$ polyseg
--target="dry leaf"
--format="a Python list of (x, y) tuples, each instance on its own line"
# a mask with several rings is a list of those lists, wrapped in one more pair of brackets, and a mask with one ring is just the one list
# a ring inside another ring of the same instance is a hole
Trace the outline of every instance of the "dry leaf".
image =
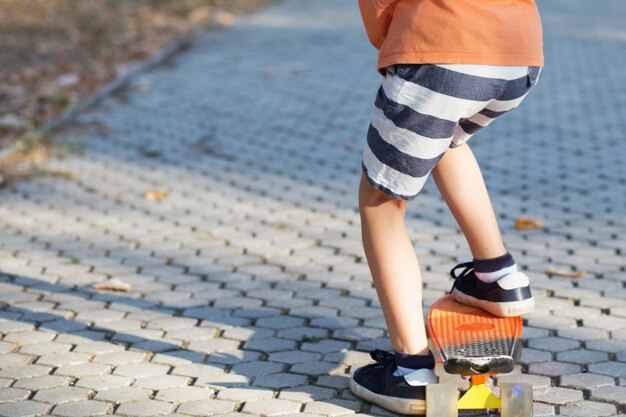
[(544, 272), (549, 276), (558, 276), (570, 278), (577, 279), (584, 277), (586, 275), (586, 271), (582, 270), (577, 271), (561, 270), (551, 267)]
[(130, 284), (126, 283), (121, 280), (117, 278), (113, 278), (104, 282), (95, 284), (94, 288), (98, 290), (112, 291), (123, 292), (131, 292), (132, 288)]
[(530, 218), (525, 217), (521, 217), (516, 220), (515, 225), (516, 230), (529, 230), (540, 229), (544, 227), (544, 222)]
[(221, 27), (228, 27), (232, 26), (235, 22), (235, 15), (231, 13), (224, 11), (217, 11), (215, 14), (213, 19), (215, 24)]
[(144, 195), (145, 199), (149, 201), (160, 201), (165, 200), (168, 196), (169, 195), (165, 192), (160, 190), (156, 190), (148, 192)]

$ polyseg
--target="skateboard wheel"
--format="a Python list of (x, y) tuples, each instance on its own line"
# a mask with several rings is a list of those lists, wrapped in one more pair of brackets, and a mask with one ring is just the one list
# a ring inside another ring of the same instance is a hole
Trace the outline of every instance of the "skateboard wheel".
[(501, 417), (533, 417), (533, 395), (532, 386), (528, 384), (503, 383), (500, 388), (501, 400)]
[(456, 384), (429, 384), (426, 388), (426, 417), (458, 417), (458, 390)]

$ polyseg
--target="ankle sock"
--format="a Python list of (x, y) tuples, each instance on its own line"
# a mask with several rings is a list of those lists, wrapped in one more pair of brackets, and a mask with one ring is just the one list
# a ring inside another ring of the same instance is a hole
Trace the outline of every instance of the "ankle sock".
[(413, 355), (400, 352), (395, 352), (395, 360), (397, 369), (393, 373), (394, 376), (404, 376), (418, 369), (434, 369), (435, 365), (435, 360), (433, 355), (430, 351), (425, 355)]
[(475, 274), (478, 279), (484, 282), (489, 283), (494, 282), (506, 275), (518, 271), (517, 265), (509, 252), (499, 257), (487, 259), (473, 259), (473, 265)]

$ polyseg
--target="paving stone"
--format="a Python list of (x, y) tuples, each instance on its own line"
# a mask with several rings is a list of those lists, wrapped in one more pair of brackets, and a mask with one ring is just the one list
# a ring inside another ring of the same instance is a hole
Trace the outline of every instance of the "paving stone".
[(223, 389), (233, 387), (244, 387), (249, 386), (250, 378), (244, 375), (228, 374), (224, 374), (222, 375), (211, 375), (200, 377), (195, 381), (194, 385), (203, 387), (207, 387), (215, 389)]
[(583, 394), (581, 391), (557, 387), (552, 387), (534, 391), (533, 400), (552, 404), (563, 405), (577, 402), (583, 400)]
[(559, 337), (577, 340), (580, 341), (588, 341), (608, 338), (608, 332), (598, 329), (592, 329), (584, 327), (576, 327), (578, 328), (562, 329), (558, 329), (557, 332)]
[(187, 348), (190, 350), (204, 353), (208, 354), (216, 352), (226, 352), (238, 349), (240, 343), (237, 341), (222, 339), (210, 339), (208, 340), (195, 340), (190, 342)]
[(19, 366), (11, 367), (0, 370), (0, 377), (12, 378), (13, 379), (30, 378), (34, 377), (43, 376), (49, 374), (52, 368), (47, 366), (33, 365), (23, 365)]
[(210, 399), (212, 400), (203, 400), (186, 402), (178, 406), (176, 412), (187, 415), (200, 416), (211, 415), (221, 413), (226, 413), (234, 411), (236, 402)]
[(246, 401), (242, 411), (245, 413), (251, 413), (263, 416), (277, 416), (300, 411), (300, 404), (290, 401), (275, 399), (264, 399), (260, 400), (254, 400)]
[(254, 339), (246, 342), (243, 346), (244, 349), (255, 350), (271, 353), (271, 352), (275, 352), (291, 350), (295, 349), (296, 345), (295, 341), (286, 339), (274, 338), (267, 338), (265, 339)]
[(522, 349), (520, 362), (523, 364), (527, 364), (544, 362), (548, 362), (552, 360), (552, 353), (529, 348), (524, 348), (526, 349)]
[[(183, 387), (162, 389), (157, 392), (155, 399), (157, 400), (174, 403), (209, 399), (212, 395), (214, 391), (212, 389), (192, 386), (187, 386)], [(225, 391), (225, 390), (220, 392), (220, 394)]]
[(124, 350), (124, 346), (112, 343), (95, 341), (95, 342), (84, 343), (76, 345), (72, 351), (79, 353), (86, 353), (96, 355), (108, 353), (118, 352)]
[(137, 378), (133, 384), (133, 386), (143, 388), (147, 388), (155, 390), (184, 386), (188, 385), (189, 378), (181, 376), (169, 375), (160, 375), (156, 376), (152, 376), (148, 377)]
[(566, 362), (580, 364), (582, 365), (605, 361), (608, 360), (608, 354), (606, 353), (580, 349), (578, 350), (574, 350), (563, 352), (557, 353), (557, 360), (562, 362)]
[(586, 347), (590, 350), (594, 350), (611, 353), (618, 353), (626, 351), (626, 341), (614, 340), (598, 340), (596, 341), (591, 341), (586, 343)]
[(232, 401), (241, 402), (252, 400), (271, 399), (274, 394), (272, 390), (265, 389), (243, 388), (227, 388), (220, 391), (217, 396), (218, 399), (228, 400)]
[(622, 405), (626, 404), (626, 386), (606, 386), (597, 388), (591, 390), (591, 395), (590, 399), (593, 401), (598, 401), (609, 402), (618, 405)]
[(19, 379), (13, 385), (13, 387), (34, 390), (38, 390), (57, 386), (66, 385), (68, 382), (69, 378), (61, 376), (48, 375), (31, 378)]
[(92, 362), (96, 363), (100, 363), (109, 365), (116, 366), (124, 364), (135, 363), (143, 362), (146, 357), (146, 352), (125, 351), (117, 352), (97, 355), (93, 358)]
[(524, 383), (532, 385), (534, 389), (545, 389), (551, 387), (552, 383), (550, 377), (530, 374), (515, 374), (498, 375), (497, 378), (498, 384), (505, 383)]
[(344, 367), (335, 363), (326, 362), (320, 361), (315, 362), (303, 363), (296, 364), (291, 366), (290, 371), (294, 373), (300, 373), (311, 376), (331, 374), (342, 374), (344, 370)]
[(145, 400), (141, 401), (120, 404), (116, 411), (116, 414), (132, 417), (144, 417), (162, 415), (171, 411), (174, 407), (173, 405), (167, 402), (152, 400)]
[(578, 348), (580, 344), (574, 340), (555, 337), (547, 337), (543, 338), (537, 338), (529, 340), (528, 345), (530, 347), (540, 350), (555, 352), (559, 352)]
[(94, 399), (102, 401), (117, 403), (122, 403), (140, 401), (149, 399), (152, 393), (152, 391), (148, 389), (144, 389), (133, 387), (124, 387), (122, 388), (114, 388), (98, 391), (95, 396)]
[(7, 334), (3, 339), (4, 342), (9, 342), (16, 343), (22, 345), (51, 341), (55, 338), (56, 334), (53, 332), (42, 330), (23, 331), (12, 333)]
[(313, 362), (317, 361), (321, 359), (321, 355), (316, 353), (300, 351), (285, 351), (283, 352), (277, 352), (270, 354), (268, 360), (281, 363), (289, 364), (306, 363)]
[(589, 365), (589, 372), (607, 375), (615, 377), (621, 377), (626, 375), (626, 363), (616, 362), (603, 362)]
[(60, 366), (67, 365), (76, 365), (88, 362), (92, 355), (82, 353), (68, 352), (63, 353), (57, 353), (47, 354), (42, 356), (37, 360), (37, 364), (42, 365)]
[(256, 361), (255, 362), (251, 362), (240, 364), (233, 366), (232, 371), (241, 374), (249, 376), (253, 376), (273, 374), (281, 372), (285, 367), (283, 364), (274, 362)]
[(540, 375), (551, 376), (553, 377), (570, 374), (575, 374), (580, 373), (581, 369), (580, 365), (570, 364), (572, 363), (556, 362), (544, 362), (540, 363), (533, 363), (528, 366), (528, 371), (531, 373)]
[(606, 386), (614, 386), (615, 382), (614, 378), (608, 376), (589, 373), (581, 373), (579, 374), (575, 374), (565, 375), (561, 377), (561, 385), (562, 387), (586, 390)]
[(104, 415), (109, 411), (110, 405), (104, 402), (89, 400), (79, 400), (55, 405), (52, 411), (52, 414), (60, 416), (75, 417), (82, 417)]
[(90, 388), (95, 390), (99, 390), (124, 387), (131, 385), (132, 380), (131, 378), (113, 375), (103, 374), (105, 375), (85, 376), (78, 379), (75, 385), (81, 387)]
[(162, 365), (146, 363), (138, 363), (136, 364), (126, 364), (118, 365), (113, 373), (115, 375), (117, 375), (135, 378), (142, 377), (162, 375), (167, 374), (170, 369), (170, 367), (166, 365)]
[(304, 385), (306, 386), (293, 387), (281, 390), (277, 398), (304, 403), (315, 401), (319, 401), (331, 399), (336, 396), (336, 391), (333, 389), (320, 387), (313, 385)]
[(7, 417), (24, 417), (39, 416), (45, 414), (49, 410), (50, 406), (47, 404), (29, 400), (20, 402), (0, 404), (0, 416)]
[(580, 402), (560, 407), (560, 415), (576, 417), (603, 416), (609, 416), (617, 412), (614, 405), (590, 401), (582, 401)]
[(299, 375), (287, 373), (277, 373), (275, 374), (261, 375), (256, 377), (254, 380), (253, 385), (259, 387), (276, 389), (280, 389), (304, 384), (308, 378), (304, 375)]
[(350, 344), (346, 342), (331, 340), (316, 340), (314, 341), (306, 342), (301, 345), (301, 349), (305, 351), (309, 351), (321, 353), (329, 353), (341, 351), (341, 350), (350, 348)]
[(54, 374), (57, 375), (62, 375), (76, 377), (80, 378), (84, 376), (97, 375), (105, 374), (110, 372), (111, 368), (110, 366), (105, 364), (89, 363), (84, 363), (79, 365), (67, 365), (61, 366), (55, 369)]
[(30, 394), (29, 390), (13, 388), (12, 386), (8, 388), (4, 388), (0, 390), (0, 403), (13, 402), (21, 400), (28, 398)]
[(0, 355), (0, 368), (5, 368), (17, 366), (25, 365), (29, 363), (33, 360), (32, 356), (26, 354), (16, 353), (8, 353)]
[(305, 412), (316, 413), (331, 416), (337, 416), (353, 414), (359, 409), (358, 403), (354, 401), (342, 400), (333, 400), (331, 401), (315, 401), (305, 404), (304, 410)]
[(220, 375), (224, 373), (224, 367), (220, 365), (210, 364), (210, 365), (198, 363), (189, 363), (175, 366), (171, 373), (175, 375), (179, 375), (184, 376), (198, 378), (207, 375)]

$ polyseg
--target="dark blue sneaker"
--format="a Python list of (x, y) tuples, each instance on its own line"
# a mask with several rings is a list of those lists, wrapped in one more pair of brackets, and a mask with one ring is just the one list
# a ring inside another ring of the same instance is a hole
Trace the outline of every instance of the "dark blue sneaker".
[[(531, 294), (529, 278), (522, 272), (513, 272), (506, 275), (494, 282), (488, 283), (479, 280), (475, 275), (472, 262), (468, 262), (457, 265), (449, 272), (455, 281), (451, 293), (454, 299), (460, 303), (480, 308), (498, 317), (508, 317), (519, 316), (530, 313), (534, 310), (534, 299)], [(462, 272), (456, 273), (459, 268), (463, 268)]]
[[(401, 414), (416, 415), (424, 415), (426, 408), (426, 385), (438, 381), (433, 369), (418, 369), (404, 376), (395, 376), (394, 373), (397, 368), (394, 354), (381, 350), (370, 351), (370, 356), (377, 362), (357, 369), (352, 375), (350, 383), (350, 389), (355, 396), (393, 412)], [(432, 364), (434, 368), (434, 357)]]

